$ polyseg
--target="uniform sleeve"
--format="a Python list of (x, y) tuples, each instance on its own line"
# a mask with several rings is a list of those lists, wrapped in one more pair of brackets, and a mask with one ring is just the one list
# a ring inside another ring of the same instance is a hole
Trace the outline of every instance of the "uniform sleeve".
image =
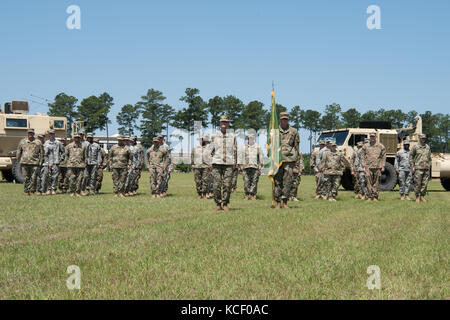
[(127, 147), (128, 163), (127, 165), (131, 167), (132, 163), (132, 157), (131, 150)]
[(68, 144), (65, 148), (65, 155), (66, 163), (69, 158), (70, 154), (69, 148), (70, 149)]
[(431, 163), (431, 150), (428, 146), (428, 151), (427, 158), (430, 163)]
[(410, 164), (411, 168), (414, 168), (415, 167), (415, 163), (416, 149), (416, 145), (414, 145), (410, 153)]
[(209, 145), (209, 153), (211, 157), (213, 157), (215, 152), (214, 136), (212, 136), (211, 141)]
[(39, 165), (42, 166), (44, 159), (44, 148), (42, 142), (40, 145), (40, 152), (39, 161)]
[(98, 144), (98, 150), (99, 148), (97, 155), (97, 164), (100, 166), (102, 162), (102, 149)]
[(234, 164), (236, 167), (237, 163), (237, 140), (235, 136), (234, 138), (233, 146), (234, 160)]
[(384, 145), (382, 145), (381, 154), (381, 166), (384, 167), (385, 167), (386, 161), (386, 149)]
[(164, 155), (165, 159), (164, 157), (164, 163), (163, 161), (164, 166), (164, 170), (167, 170), (168, 166), (169, 166), (170, 162), (169, 152), (166, 150), (165, 149)]
[(22, 145), (22, 141), (20, 141), (18, 147), (16, 155), (17, 161), (20, 162), (22, 155), (23, 149)]
[(363, 146), (360, 157), (360, 161), (363, 168), (366, 168), (367, 163), (366, 162), (366, 146)]
[(302, 172), (303, 172), (305, 166), (304, 165), (304, 160), (303, 155), (300, 151), (299, 156), (299, 171)]
[(108, 157), (108, 167), (111, 167), (112, 165), (112, 161), (114, 152), (114, 148), (113, 146), (110, 150)]
[(149, 169), (150, 167), (149, 154), (150, 156), (150, 149), (148, 149), (145, 155), (145, 163), (147, 168)]
[(65, 159), (65, 149), (63, 145), (61, 144), (63, 143), (59, 143), (58, 146), (58, 153), (59, 161), (60, 163), (64, 161)]
[(399, 156), (400, 156), (398, 151), (395, 158), (394, 167), (396, 171), (399, 171), (399, 163), (400, 161)]
[(313, 151), (311, 154), (310, 159), (310, 166), (313, 170), (315, 168), (316, 164), (316, 152)]
[(194, 152), (195, 148), (192, 148), (191, 155), (191, 166), (194, 165)]
[(49, 144), (44, 144), (43, 149), (44, 147), (44, 160), (43, 162), (48, 164), (51, 165), (50, 160), (50, 156), (49, 158), (50, 153), (50, 149), (48, 145)]

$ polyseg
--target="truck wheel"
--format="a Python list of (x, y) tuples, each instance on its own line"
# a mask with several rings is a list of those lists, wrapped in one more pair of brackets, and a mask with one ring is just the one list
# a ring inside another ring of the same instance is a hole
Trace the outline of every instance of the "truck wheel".
[(450, 191), (450, 178), (441, 178), (440, 181), (441, 179), (441, 183), (443, 187), (446, 191)]
[(10, 170), (4, 170), (3, 172), (2, 170), (2, 175), (5, 180), (9, 182), (13, 182), (14, 176), (13, 178), (12, 171)]
[(393, 165), (387, 162), (386, 161), (385, 167), (385, 171), (382, 173), (379, 188), (380, 191), (392, 191), (395, 187), (397, 184), (398, 179), (397, 174)]
[(343, 175), (341, 181), (341, 183), (344, 189), (349, 191), (354, 190), (354, 187), (353, 178), (350, 171), (348, 170), (346, 170)]
[(24, 182), (24, 178), (22, 174), (22, 169), (20, 163), (19, 163), (16, 161), (14, 161), (12, 170), (12, 174), (16, 182), (16, 183), (20, 183), (22, 184)]

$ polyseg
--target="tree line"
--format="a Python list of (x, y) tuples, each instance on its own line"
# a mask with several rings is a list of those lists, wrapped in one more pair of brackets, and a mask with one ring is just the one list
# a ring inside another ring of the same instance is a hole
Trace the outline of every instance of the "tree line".
[[(226, 114), (231, 122), (231, 128), (238, 129), (253, 129), (257, 131), (270, 125), (271, 105), (265, 106), (262, 102), (255, 100), (245, 103), (234, 95), (218, 96), (206, 100), (200, 96), (200, 90), (195, 88), (187, 88), (180, 100), (185, 106), (177, 111), (171, 106), (165, 102), (166, 98), (161, 91), (150, 89), (135, 104), (125, 104), (121, 109), (116, 118), (119, 134), (131, 135), (139, 131), (142, 138), (142, 144), (146, 147), (151, 146), (153, 137), (163, 132), (168, 133), (169, 126), (186, 131), (193, 134), (195, 121), (201, 121), (203, 128), (210, 126), (215, 129), (219, 126), (219, 119), (222, 114)], [(358, 127), (360, 122), (377, 120), (390, 121), (393, 128), (404, 128), (409, 124), (415, 122), (414, 118), (419, 114), (423, 120), (423, 131), (428, 137), (428, 141), (433, 152), (449, 152), (449, 139), (450, 119), (449, 114), (438, 113), (434, 114), (430, 111), (420, 114), (413, 110), (406, 112), (399, 108), (395, 109), (380, 108), (361, 113), (355, 108), (349, 108), (344, 111), (338, 103), (326, 105), (323, 113), (315, 109), (296, 106), (289, 108), (277, 103), (278, 114), (285, 111), (290, 112), (290, 124), (298, 130), (304, 129), (310, 132), (310, 143), (312, 143), (312, 137), (323, 130)], [(53, 103), (49, 103), (49, 116), (64, 116), (68, 118), (69, 135), (72, 121), (84, 121), (86, 130), (92, 132), (99, 130), (105, 130), (111, 122), (108, 115), (113, 105), (113, 98), (106, 92), (98, 96), (91, 96), (82, 100), (78, 106), (78, 98), (61, 93), (56, 96)]]

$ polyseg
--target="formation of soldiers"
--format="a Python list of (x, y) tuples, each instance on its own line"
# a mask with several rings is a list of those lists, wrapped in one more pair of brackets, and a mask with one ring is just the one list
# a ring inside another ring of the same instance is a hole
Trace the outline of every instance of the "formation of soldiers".
[[(157, 198), (166, 197), (172, 167), (170, 150), (162, 135), (155, 137), (152, 145), (145, 153), (136, 136), (127, 137), (119, 136), (117, 145), (113, 146), (108, 154), (100, 146), (91, 133), (84, 140), (84, 134), (74, 134), (72, 143), (67, 144), (67, 139), (56, 139), (54, 130), (49, 130), (49, 138), (46, 142), (41, 134), (35, 139), (33, 129), (29, 129), (27, 135), (18, 145), (17, 158), (22, 167), (24, 179), (24, 192), (28, 195), (55, 195), (58, 189), (63, 193), (71, 192), (71, 196), (84, 196), (97, 194), (101, 188), (104, 168), (109, 168), (112, 173), (114, 197), (124, 197), (136, 195), (144, 165), (148, 168), (152, 197)], [(258, 183), (264, 163), (264, 155), (256, 140), (255, 134), (249, 133), (246, 137), (246, 143), (238, 151), (236, 138), (233, 132), (228, 129), (230, 122), (227, 116), (220, 116), (220, 129), (211, 138), (204, 134), (199, 140), (199, 144), (192, 149), (191, 160), (197, 194), (199, 199), (214, 198), (216, 205), (215, 211), (229, 211), (230, 194), (235, 190), (239, 171), (243, 174), (245, 200), (256, 200)], [(276, 208), (288, 208), (287, 201), (298, 201), (297, 194), (304, 166), (303, 156), (299, 148), (300, 141), (298, 131), (289, 125), (289, 114), (283, 111), (280, 115), (281, 165), (274, 177), (273, 196)], [(386, 166), (386, 148), (376, 140), (376, 134), (372, 133), (369, 138), (357, 143), (357, 148), (350, 162), (351, 171), (355, 187), (355, 198), (370, 201), (378, 202), (380, 177)], [(428, 202), (425, 198), (431, 162), (431, 154), (425, 135), (421, 135), (418, 143), (410, 150), (410, 141), (404, 140), (402, 149), (397, 152), (394, 166), (399, 178), (400, 200), (410, 200), (409, 193), (414, 188), (417, 202)], [(310, 165), (315, 175), (316, 186), (315, 199), (336, 200), (343, 173), (348, 164), (346, 159), (337, 149), (337, 144), (331, 139), (319, 141), (319, 148), (311, 154)]]

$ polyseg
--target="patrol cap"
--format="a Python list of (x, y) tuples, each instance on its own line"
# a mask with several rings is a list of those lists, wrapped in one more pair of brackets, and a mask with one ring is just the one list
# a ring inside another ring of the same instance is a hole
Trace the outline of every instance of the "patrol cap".
[(74, 135), (73, 138), (81, 138), (80, 133), (79, 135), (78, 133)]
[(156, 137), (159, 139), (163, 139), (165, 137), (161, 134), (160, 134)]
[(202, 137), (203, 140), (206, 141), (210, 141), (210, 136), (208, 134), (204, 134)]
[(426, 136), (425, 134), (420, 134), (419, 137), (420, 138), (422, 139), (423, 137), (425, 140)]
[(334, 140), (331, 145), (332, 146), (337, 146), (337, 144)]
[(220, 122), (230, 122), (227, 116), (226, 115), (222, 115), (220, 118)]
[(94, 142), (97, 143), (99, 143), (99, 139), (98, 138), (94, 138)]
[(406, 144), (410, 145), (410, 141), (408, 140), (404, 140), (403, 142), (404, 146)]
[(125, 137), (123, 135), (119, 135), (117, 138), (117, 140), (125, 140)]
[(42, 134), (39, 134), (38, 137), (39, 138), (43, 138), (46, 137)]
[(27, 131), (27, 133), (33, 133), (34, 135), (35, 132), (33, 128), (29, 128)]
[(154, 137), (152, 141), (155, 142), (159, 142), (160, 141), (158, 137)]
[(365, 138), (364, 142), (366, 143), (371, 141), (370, 140), (369, 138)]
[(371, 134), (370, 132), (370, 137), (376, 137), (376, 133), (372, 132)]
[(88, 138), (93, 138), (93, 133), (89, 133), (85, 136)]
[(326, 141), (326, 143), (332, 143), (333, 141), (333, 139), (329, 138), (327, 138)]
[(283, 119), (288, 119), (289, 121), (289, 113), (287, 112), (281, 112), (280, 115), (280, 120)]
[(130, 136), (126, 136), (125, 139), (131, 141), (133, 141), (133, 138)]
[(50, 134), (55, 134), (55, 130), (51, 129), (47, 132)]
[(319, 143), (319, 145), (324, 145), (325, 143), (325, 141), (324, 140), (320, 140)]
[(133, 140), (137, 140), (137, 136), (136, 135), (132, 135), (131, 138)]
[(363, 142), (361, 141), (360, 140), (357, 144), (357, 146), (363, 146)]

